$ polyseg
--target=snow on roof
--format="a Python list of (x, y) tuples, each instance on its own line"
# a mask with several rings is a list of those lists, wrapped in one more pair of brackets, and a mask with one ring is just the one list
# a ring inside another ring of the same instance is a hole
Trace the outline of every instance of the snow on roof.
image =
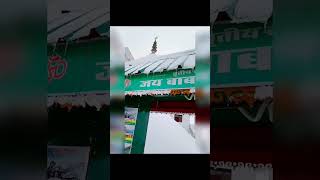
[(227, 13), (232, 20), (232, 22), (240, 23), (243, 22), (253, 22), (251, 21), (263, 22), (267, 21), (271, 16), (273, 11), (273, 0), (266, 0), (262, 1), (252, 0), (213, 0), (210, 4), (210, 19), (212, 23), (215, 22), (219, 12), (227, 12)]
[(99, 7), (97, 8), (92, 8), (87, 10), (79, 11), (72, 11), (68, 13), (64, 13), (56, 14), (54, 18), (49, 20), (47, 34), (48, 32), (47, 41), (48, 43), (52, 43), (57, 42), (58, 39), (61, 38), (72, 40), (85, 36), (89, 35), (90, 29), (95, 28), (101, 34), (106, 34), (107, 30), (106, 25), (109, 22), (110, 16), (108, 9), (104, 7)]
[(159, 55), (151, 54), (145, 57), (131, 61), (126, 62), (125, 65), (125, 75), (131, 75), (139, 73), (147, 74), (157, 72), (162, 72), (168, 70), (174, 70), (179, 68), (184, 69), (191, 69), (195, 67), (195, 50), (189, 50), (181, 52), (165, 55)]

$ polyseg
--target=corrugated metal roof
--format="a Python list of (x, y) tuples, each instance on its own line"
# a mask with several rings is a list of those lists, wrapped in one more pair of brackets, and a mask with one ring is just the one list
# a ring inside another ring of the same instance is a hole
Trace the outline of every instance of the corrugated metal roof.
[(238, 23), (245, 22), (254, 22), (252, 21), (264, 22), (268, 20), (272, 15), (273, 9), (273, 0), (266, 0), (262, 1), (252, 0), (213, 0), (210, 4), (210, 19), (212, 23), (215, 22), (216, 19), (219, 12), (226, 12), (232, 20), (232, 22)]
[(51, 20), (48, 24), (48, 28), (47, 33), (48, 33), (47, 40), (48, 43), (52, 43), (56, 42), (60, 38), (71, 40), (76, 39), (81, 37), (89, 35), (90, 29), (94, 28), (102, 35), (106, 35), (108, 30), (106, 25), (109, 22), (110, 16), (108, 8), (104, 7), (100, 7), (98, 8), (92, 8), (88, 10), (78, 11), (72, 11), (66, 14), (62, 14), (55, 15), (55, 18)]
[(169, 59), (165, 59), (163, 63), (154, 70), (156, 72), (167, 70), (169, 65), (173, 63), (176, 59), (172, 58), (167, 58)]
[(173, 70), (178, 68), (178, 66), (184, 62), (188, 56), (189, 55), (183, 55), (179, 57), (168, 67), (168, 70)]
[(161, 55), (159, 56), (152, 54), (142, 58), (131, 61), (126, 62), (125, 67), (125, 75), (131, 75), (140, 73), (147, 74), (157, 72), (162, 72), (168, 70), (174, 70), (179, 68), (183, 69), (187, 69), (194, 68), (195, 66), (195, 50), (187, 50), (189, 51), (185, 51), (166, 55)]

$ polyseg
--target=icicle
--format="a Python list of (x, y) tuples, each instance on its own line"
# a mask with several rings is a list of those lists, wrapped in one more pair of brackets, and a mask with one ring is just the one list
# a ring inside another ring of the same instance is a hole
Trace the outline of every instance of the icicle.
[(263, 22), (264, 24), (264, 32), (267, 33), (267, 27), (268, 19)]
[(54, 42), (54, 46), (52, 54), (54, 55), (55, 53), (58, 42), (58, 40), (55, 44)]
[(66, 44), (64, 52), (64, 59), (66, 56), (67, 49), (68, 47), (69, 41), (66, 41)]

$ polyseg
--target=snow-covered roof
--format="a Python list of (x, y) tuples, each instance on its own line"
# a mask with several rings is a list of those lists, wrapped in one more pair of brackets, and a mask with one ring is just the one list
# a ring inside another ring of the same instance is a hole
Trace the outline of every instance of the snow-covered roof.
[(188, 50), (186, 51), (181, 52), (165, 55), (159, 55), (151, 54), (145, 57), (131, 61), (125, 63), (125, 75), (131, 75), (140, 73), (147, 74), (157, 72), (161, 72), (165, 71), (179, 69), (177, 68), (184, 69), (191, 69), (195, 67), (195, 50)]
[(244, 22), (253, 22), (251, 21), (263, 22), (267, 21), (271, 16), (273, 11), (273, 0), (265, 0), (261, 1), (253, 0), (211, 0), (210, 7), (210, 19), (212, 23), (215, 22), (216, 19), (220, 11), (221, 12), (226, 12), (232, 20), (232, 21), (237, 23)]
[(56, 9), (55, 14), (49, 15), (48, 14), (47, 35), (48, 33), (47, 40), (48, 43), (52, 43), (57, 42), (58, 38), (63, 38), (69, 40), (77, 39), (81, 37), (87, 36), (92, 28), (95, 28), (100, 35), (107, 35), (110, 15), (108, 8), (104, 7), (90, 7), (92, 8), (87, 8), (79, 10), (71, 10), (66, 13), (62, 13), (63, 9)]

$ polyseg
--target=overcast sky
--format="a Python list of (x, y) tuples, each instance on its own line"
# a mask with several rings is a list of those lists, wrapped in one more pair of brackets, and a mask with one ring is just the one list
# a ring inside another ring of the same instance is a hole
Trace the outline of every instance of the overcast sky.
[(148, 26), (112, 26), (110, 31), (117, 31), (120, 39), (123, 45), (124, 46), (129, 48), (131, 52), (135, 59), (143, 57), (151, 53), (151, 50), (155, 37), (158, 36), (157, 43), (158, 48), (157, 55), (163, 55), (173, 53), (186, 50), (195, 49), (195, 35), (197, 31), (208, 31), (210, 27), (192, 26)]

